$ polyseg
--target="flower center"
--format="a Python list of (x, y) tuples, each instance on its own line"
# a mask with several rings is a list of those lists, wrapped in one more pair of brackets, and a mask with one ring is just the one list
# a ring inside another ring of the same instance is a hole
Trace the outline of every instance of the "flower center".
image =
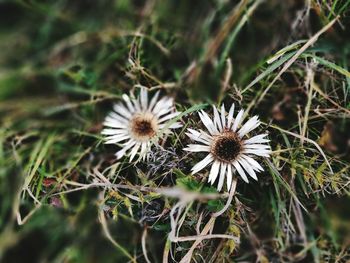
[(231, 131), (226, 131), (228, 132), (224, 132), (216, 137), (211, 147), (211, 151), (214, 157), (220, 161), (225, 162), (231, 162), (237, 158), (237, 157), (240, 153), (242, 149), (242, 146), (241, 141), (237, 135), (237, 134)]
[(136, 115), (132, 118), (131, 123), (131, 132), (135, 139), (141, 141), (147, 140), (153, 137), (156, 133), (158, 126), (156, 121), (153, 117), (152, 115), (147, 114), (143, 114), (141, 115)]

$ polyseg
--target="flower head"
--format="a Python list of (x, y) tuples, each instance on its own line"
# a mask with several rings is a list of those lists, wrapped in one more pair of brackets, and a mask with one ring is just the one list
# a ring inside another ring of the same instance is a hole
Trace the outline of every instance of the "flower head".
[(144, 158), (150, 149), (153, 139), (157, 136), (171, 132), (170, 129), (178, 128), (182, 126), (179, 122), (173, 122), (170, 126), (166, 123), (178, 115), (179, 115), (174, 106), (173, 99), (169, 97), (164, 97), (159, 100), (159, 90), (149, 101), (146, 88), (141, 88), (140, 95), (137, 99), (133, 98), (125, 94), (122, 96), (124, 103), (121, 102), (114, 105), (113, 110), (106, 118), (104, 123), (105, 129), (103, 129), (102, 134), (106, 136), (106, 144), (119, 144), (123, 148), (117, 152), (116, 155), (118, 159), (125, 155), (129, 155), (131, 162), (137, 154), (142, 158)]
[(248, 133), (256, 128), (261, 124), (257, 116), (250, 118), (246, 123), (242, 124), (243, 118), (244, 110), (240, 110), (235, 119), (234, 117), (234, 105), (233, 103), (227, 115), (223, 104), (219, 113), (217, 108), (213, 106), (214, 117), (213, 120), (203, 111), (199, 112), (200, 119), (208, 131), (198, 130), (188, 129), (187, 136), (191, 139), (202, 144), (189, 144), (184, 150), (192, 152), (209, 152), (206, 157), (192, 168), (192, 174), (199, 172), (207, 166), (212, 164), (208, 180), (212, 185), (219, 177), (217, 189), (221, 191), (226, 177), (227, 187), (229, 192), (233, 178), (233, 174), (237, 171), (240, 176), (245, 182), (249, 183), (248, 176), (252, 177), (253, 179), (257, 180), (256, 172), (264, 171), (257, 161), (253, 159), (254, 155), (258, 156), (269, 157), (271, 151), (270, 146), (266, 143), (270, 141), (266, 138), (267, 134), (262, 134), (247, 138)]

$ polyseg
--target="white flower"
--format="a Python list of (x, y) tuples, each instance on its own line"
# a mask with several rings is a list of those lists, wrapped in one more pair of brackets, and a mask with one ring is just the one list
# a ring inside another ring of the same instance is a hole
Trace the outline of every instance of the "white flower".
[(268, 157), (271, 153), (270, 145), (264, 144), (270, 141), (266, 138), (267, 134), (256, 135), (250, 138), (246, 138), (247, 134), (259, 126), (260, 122), (257, 115), (252, 118), (242, 125), (244, 110), (240, 110), (236, 117), (233, 117), (234, 111), (234, 104), (232, 104), (227, 116), (224, 105), (221, 106), (221, 115), (213, 105), (214, 117), (213, 121), (204, 111), (199, 112), (200, 118), (209, 133), (201, 130), (197, 131), (192, 129), (188, 129), (187, 137), (202, 144), (190, 144), (184, 150), (192, 152), (209, 152), (206, 157), (192, 168), (192, 174), (199, 172), (208, 165), (212, 164), (208, 180), (212, 185), (219, 177), (217, 189), (221, 191), (226, 176), (227, 188), (229, 192), (232, 182), (233, 174), (237, 171), (240, 176), (245, 182), (249, 183), (248, 176), (252, 177), (253, 179), (257, 180), (256, 172), (264, 171), (257, 161), (253, 159), (253, 155)]
[(175, 110), (173, 99), (169, 97), (164, 97), (158, 100), (159, 94), (159, 90), (149, 102), (147, 88), (141, 88), (140, 95), (137, 99), (130, 97), (125, 94), (122, 96), (125, 103), (118, 103), (114, 105), (113, 110), (106, 118), (104, 122), (105, 129), (101, 133), (107, 136), (105, 144), (118, 144), (123, 148), (115, 154), (119, 160), (123, 155), (128, 155), (131, 162), (137, 154), (144, 159), (156, 137), (165, 134), (171, 133), (170, 129), (178, 128), (182, 126), (179, 122), (173, 122), (170, 126), (166, 123), (181, 113)]

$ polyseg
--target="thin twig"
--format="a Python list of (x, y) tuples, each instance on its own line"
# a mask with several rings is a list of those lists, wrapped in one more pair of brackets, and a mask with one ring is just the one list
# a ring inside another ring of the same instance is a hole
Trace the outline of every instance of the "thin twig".
[(142, 249), (144, 257), (147, 263), (151, 263), (150, 259), (148, 258), (146, 245), (147, 233), (147, 227), (145, 227), (142, 235)]

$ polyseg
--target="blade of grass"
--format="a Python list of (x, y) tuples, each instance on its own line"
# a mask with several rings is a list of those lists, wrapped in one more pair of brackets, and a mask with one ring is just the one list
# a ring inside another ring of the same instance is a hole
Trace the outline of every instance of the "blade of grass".
[[(287, 190), (291, 195), (294, 200), (307, 212), (309, 212), (308, 211), (305, 207), (299, 200), (294, 192), (290, 186), (283, 178), (276, 168), (272, 163), (272, 162), (267, 159), (267, 162), (269, 166), (271, 173), (274, 179), (275, 180)], [(276, 189), (276, 193), (278, 193), (279, 193), (279, 191), (277, 192), (278, 186), (278, 184), (274, 184)], [(278, 195), (279, 197), (279, 194)], [(279, 198), (280, 200), (280, 197)]]
[(333, 24), (340, 18), (338, 17), (334, 19), (329, 23), (325, 26), (312, 37), (288, 60), (283, 67), (270, 83), (267, 87), (262, 93), (256, 102), (256, 104), (259, 104), (274, 84), (287, 69), (299, 58), (301, 54), (305, 52), (308, 48), (316, 42), (320, 36), (333, 26)]
[(300, 139), (300, 140), (304, 140), (314, 145), (321, 154), (325, 160), (332, 174), (334, 174), (333, 170), (328, 160), (321, 147), (314, 141), (308, 138), (300, 136), (300, 135), (286, 130), (274, 125), (270, 125), (270, 127), (271, 127), (285, 133), (293, 136)]
[(315, 55), (316, 54), (309, 53), (305, 53), (300, 56), (302, 58), (310, 58), (310, 57), (314, 59), (322, 65), (335, 70), (336, 71), (348, 78), (350, 78), (350, 73), (349, 71), (334, 63), (325, 59)]
[(246, 12), (242, 17), (240, 21), (233, 31), (230, 35), (228, 39), (228, 40), (223, 52), (222, 53), (220, 58), (219, 67), (217, 68), (222, 68), (226, 59), (227, 59), (229, 53), (239, 32), (240, 32), (242, 28), (248, 21), (249, 17), (251, 17), (254, 12), (259, 5), (264, 1), (262, 0), (256, 0), (253, 5), (249, 7), (249, 8)]
[(29, 186), (37, 171), (40, 166), (44, 161), (47, 156), (49, 149), (54, 142), (56, 138), (56, 134), (52, 134), (47, 137), (46, 141), (42, 140), (37, 144), (33, 151), (31, 155), (30, 161), (27, 167), (26, 177), (23, 185), (23, 189), (27, 189)]
[(273, 72), (283, 64), (294, 56), (296, 52), (292, 52), (283, 56), (278, 60), (268, 67), (260, 74), (249, 84), (241, 91), (241, 95), (242, 94), (246, 92), (253, 86), (261, 80), (272, 73)]

